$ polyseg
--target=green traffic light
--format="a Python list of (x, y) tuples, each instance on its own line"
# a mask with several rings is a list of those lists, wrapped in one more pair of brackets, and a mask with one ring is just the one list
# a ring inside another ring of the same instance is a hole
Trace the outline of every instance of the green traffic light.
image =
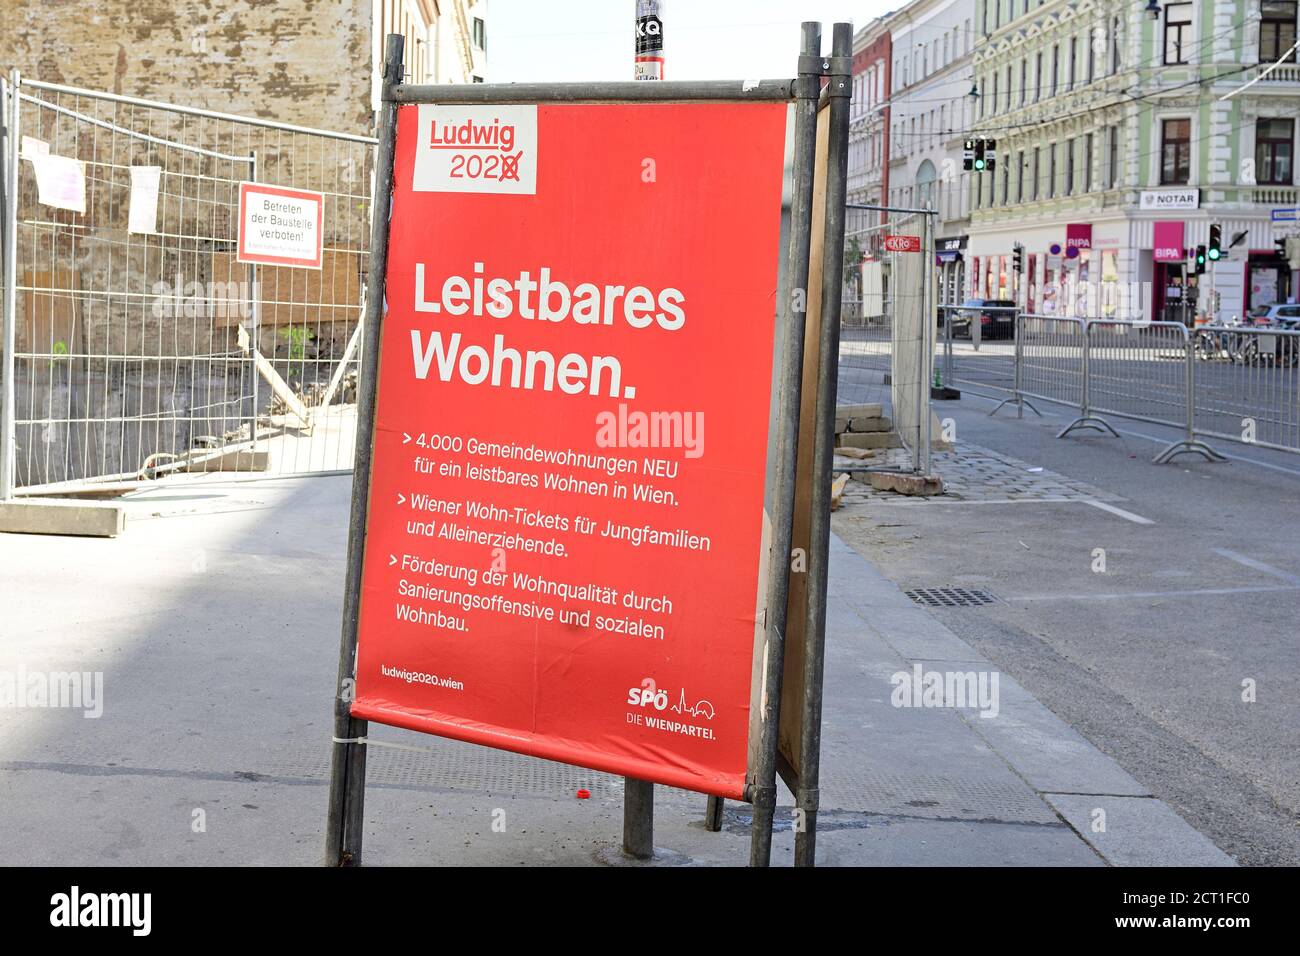
[(980, 159), (975, 161), (975, 168), (981, 171), (985, 169), (985, 161), (982, 159)]
[(1208, 253), (1208, 257), (1212, 260), (1218, 260), (1221, 256), (1221, 251), (1216, 248), (1211, 248)]

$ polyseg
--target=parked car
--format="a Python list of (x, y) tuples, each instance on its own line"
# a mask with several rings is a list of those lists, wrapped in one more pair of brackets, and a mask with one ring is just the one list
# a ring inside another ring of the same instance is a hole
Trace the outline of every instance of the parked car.
[(1271, 305), (1257, 307), (1251, 310), (1248, 316), (1256, 326), (1276, 326), (1288, 330), (1295, 330), (1300, 324), (1300, 304), (1292, 303), (1277, 303)]
[(1014, 338), (1015, 318), (1015, 303), (1010, 300), (978, 299), (967, 299), (959, 309), (952, 311), (951, 323), (953, 337), (972, 338), (971, 322), (980, 322), (980, 336), (982, 340), (997, 338)]

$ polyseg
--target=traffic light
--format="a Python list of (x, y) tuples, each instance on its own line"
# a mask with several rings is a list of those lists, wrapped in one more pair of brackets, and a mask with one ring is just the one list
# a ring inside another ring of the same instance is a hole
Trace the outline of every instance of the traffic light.
[(1199, 275), (1205, 272), (1207, 257), (1206, 245), (1198, 245), (1195, 254), (1195, 274)]
[(965, 140), (964, 169), (978, 171), (992, 171), (996, 165), (995, 154), (996, 140), (977, 139), (977, 140)]
[(1221, 244), (1221, 236), (1222, 232), (1220, 224), (1210, 224), (1209, 231), (1209, 240), (1207, 252), (1208, 259), (1211, 261), (1217, 261), (1222, 257)]
[(1020, 274), (1024, 272), (1024, 245), (1017, 243), (1013, 245), (1013, 269), (1015, 273)]

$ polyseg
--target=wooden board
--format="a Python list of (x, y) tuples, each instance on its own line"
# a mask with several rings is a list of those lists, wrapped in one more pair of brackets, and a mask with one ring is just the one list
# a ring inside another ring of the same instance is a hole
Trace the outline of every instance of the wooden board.
[[(265, 266), (258, 266), (259, 326), (266, 327), (338, 322), (356, 323), (360, 314), (364, 254), (356, 251), (325, 249), (320, 270)], [(237, 326), (245, 318), (246, 306), (241, 310), (240, 295), (247, 297), (247, 285), (250, 267), (237, 262), (233, 253), (215, 253), (213, 257), (213, 282), (217, 283), (212, 313), (217, 327)]]
[(55, 356), (76, 354), (84, 350), (81, 334), (80, 313), (75, 276), (71, 269), (29, 270), (22, 273), (21, 286), (42, 291), (20, 292), (18, 319), (16, 326), (16, 354), (36, 354), (35, 362), (59, 361)]
[(817, 121), (817, 140), (812, 202), (810, 255), (801, 394), (792, 544), (792, 555), (802, 555), (802, 572), (791, 573), (790, 578), (786, 625), (778, 741), (778, 767), (788, 786), (797, 787), (795, 775), (801, 759), (801, 734), (804, 699), (805, 628), (807, 609), (807, 565), (811, 518), (811, 501), (822, 298), (822, 280), (830, 125), (830, 108), (826, 106), (819, 110)]

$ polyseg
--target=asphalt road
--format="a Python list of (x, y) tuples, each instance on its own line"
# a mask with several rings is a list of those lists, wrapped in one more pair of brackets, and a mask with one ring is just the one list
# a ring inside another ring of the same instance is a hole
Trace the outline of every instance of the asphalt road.
[[(1171, 465), (1155, 466), (1150, 459), (1176, 431), (1117, 419), (1120, 438), (1085, 434), (1057, 440), (1054, 434), (1075, 415), (1069, 408), (1039, 403), (1047, 417), (1017, 419), (1012, 409), (987, 417), (995, 402), (967, 393), (960, 402), (936, 403), (936, 413), (955, 422), (957, 440), (988, 447), (1123, 497), (1106, 510), (1079, 502), (1008, 501), (1003, 503), (878, 502), (836, 516), (836, 529), (903, 588), (950, 585), (988, 589), (998, 600), (989, 606), (937, 610), (941, 619), (1242, 864), (1300, 864), (1300, 590), (1300, 457), (1226, 442), (1217, 445), (1235, 460), (1212, 464), (1187, 455)], [(888, 394), (876, 375), (850, 361), (842, 370), (840, 401), (877, 401)], [(1254, 687), (1254, 702), (1242, 700), (1246, 687)]]

